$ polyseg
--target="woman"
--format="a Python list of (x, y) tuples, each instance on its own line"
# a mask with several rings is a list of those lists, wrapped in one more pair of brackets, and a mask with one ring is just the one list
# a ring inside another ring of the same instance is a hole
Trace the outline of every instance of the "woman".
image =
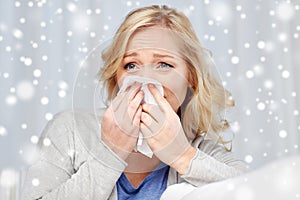
[[(104, 66), (100, 72), (100, 76), (108, 91), (108, 99), (111, 103), (106, 110), (98, 110), (95, 117), (92, 113), (74, 112), (64, 112), (59, 114), (49, 123), (44, 131), (44, 136), (51, 141), (51, 145), (41, 147), (41, 157), (29, 170), (24, 186), (23, 199), (159, 199), (168, 186), (178, 183), (185, 182), (194, 186), (198, 186), (236, 176), (241, 174), (245, 168), (242, 162), (234, 159), (231, 153), (220, 136), (220, 132), (228, 128), (228, 123), (220, 117), (220, 113), (228, 106), (233, 105), (230, 95), (212, 75), (204, 60), (205, 53), (198, 40), (187, 17), (178, 11), (164, 6), (151, 6), (138, 9), (128, 14), (118, 30), (111, 45), (103, 54)], [(123, 84), (124, 79), (131, 75), (149, 78), (158, 81), (163, 86), (163, 96), (153, 84), (147, 84), (148, 89), (158, 105), (149, 104), (143, 101), (145, 94), (141, 89), (141, 84), (137, 82), (126, 88), (124, 92), (118, 93)], [(137, 144), (140, 131), (154, 154), (151, 158), (134, 150)], [(203, 139), (210, 135), (210, 139)]]

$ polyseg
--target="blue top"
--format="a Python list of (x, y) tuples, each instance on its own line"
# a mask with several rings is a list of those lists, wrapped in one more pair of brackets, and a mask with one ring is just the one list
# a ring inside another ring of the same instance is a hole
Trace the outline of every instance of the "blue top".
[(131, 184), (123, 172), (117, 182), (117, 184), (118, 200), (139, 200), (143, 199), (150, 200), (159, 200), (162, 194), (165, 190), (167, 186), (168, 175), (169, 171), (169, 166), (163, 163), (162, 163), (156, 167), (156, 169), (151, 172), (136, 188), (131, 185)]

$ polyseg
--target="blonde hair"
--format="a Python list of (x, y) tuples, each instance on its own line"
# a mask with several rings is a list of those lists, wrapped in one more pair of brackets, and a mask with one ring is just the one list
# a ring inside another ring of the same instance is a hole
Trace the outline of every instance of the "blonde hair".
[(234, 106), (234, 102), (231, 99), (231, 95), (213, 75), (210, 69), (204, 61), (204, 57), (207, 56), (204, 48), (202, 48), (189, 20), (185, 15), (175, 9), (172, 9), (164, 5), (162, 6), (152, 5), (154, 6), (145, 7), (135, 10), (128, 14), (114, 36), (112, 44), (102, 53), (102, 58), (104, 62), (104, 66), (99, 73), (101, 79), (108, 92), (108, 100), (112, 100), (116, 96), (117, 86), (116, 73), (121, 63), (126, 50), (127, 43), (131, 35), (139, 28), (154, 26), (159, 26), (170, 30), (180, 34), (180, 38), (183, 40), (182, 45), (182, 57), (185, 61), (188, 67), (188, 80), (191, 87), (185, 101), (187, 102), (181, 116), (182, 125), (188, 139), (193, 140), (201, 136), (209, 135), (220, 143), (230, 152), (231, 148), (226, 148), (225, 144), (230, 142), (225, 142), (220, 135), (220, 132), (228, 128), (229, 126), (228, 122), (219, 115), (228, 107)]

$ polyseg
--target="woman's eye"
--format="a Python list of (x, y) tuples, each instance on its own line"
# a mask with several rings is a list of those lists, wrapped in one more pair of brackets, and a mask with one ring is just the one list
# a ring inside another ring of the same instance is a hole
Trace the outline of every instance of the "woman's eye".
[(164, 62), (163, 62), (159, 64), (159, 67), (163, 69), (172, 68), (173, 68), (173, 66)]
[(124, 69), (129, 70), (135, 70), (137, 66), (133, 63), (129, 63), (125, 65), (124, 68)]

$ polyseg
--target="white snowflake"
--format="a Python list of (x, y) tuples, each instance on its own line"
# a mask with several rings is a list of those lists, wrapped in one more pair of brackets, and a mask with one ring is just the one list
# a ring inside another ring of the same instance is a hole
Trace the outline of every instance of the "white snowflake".
[(21, 5), (22, 4), (18, 1), (15, 1), (15, 7), (20, 7)]
[(261, 102), (260, 101), (257, 105), (257, 109), (261, 111), (265, 110), (266, 106), (265, 103)]
[(102, 13), (101, 12), (101, 9), (97, 8), (96, 10), (95, 8), (95, 13), (98, 14)]
[(69, 2), (66, 7), (67, 7), (67, 10), (72, 13), (77, 11), (77, 5), (75, 3), (71, 2)]
[(43, 145), (46, 146), (50, 146), (51, 144), (51, 140), (49, 138), (45, 138), (43, 141)]
[(13, 36), (18, 39), (22, 39), (24, 34), (23, 33), (20, 29), (14, 29), (13, 32)]
[(237, 56), (233, 56), (231, 59), (232, 64), (238, 64), (239, 62), (239, 57)]
[(27, 129), (27, 124), (23, 123), (22, 125), (21, 123), (21, 127), (23, 130)]
[(286, 70), (285, 69), (282, 73), (282, 77), (285, 79), (289, 78), (290, 74), (290, 72)]
[(286, 138), (287, 137), (287, 133), (286, 130), (280, 130), (279, 132), (279, 136), (282, 138)]
[(42, 97), (41, 100), (41, 104), (43, 105), (47, 105), (49, 102), (49, 98), (47, 97)]
[(249, 163), (253, 162), (253, 156), (251, 155), (246, 155), (244, 161), (245, 159), (245, 162)]
[(131, 5), (132, 7), (132, 2), (131, 1), (127, 1), (126, 5), (130, 7)]
[(6, 136), (7, 134), (7, 130), (4, 126), (0, 125), (0, 136)]
[(276, 14), (279, 19), (283, 21), (287, 21), (292, 19), (295, 14), (295, 12), (292, 5), (288, 3), (283, 2), (279, 4), (276, 8)]
[(45, 114), (45, 118), (48, 122), (49, 121), (53, 119), (53, 114), (51, 113), (47, 113)]
[(273, 88), (274, 84), (272, 80), (268, 79), (264, 81), (264, 88), (268, 90), (271, 90)]
[(236, 8), (237, 11), (241, 11), (242, 10), (242, 6), (241, 5), (237, 5)]
[(103, 28), (104, 30), (108, 30), (109, 28), (109, 26), (108, 25), (104, 25)]
[(33, 178), (32, 181), (32, 185), (35, 186), (39, 186), (40, 184), (40, 183), (39, 179), (35, 178)]
[(7, 104), (11, 106), (16, 104), (17, 103), (17, 99), (15, 95), (8, 95), (5, 100)]
[(19, 83), (16, 87), (16, 93), (19, 99), (24, 100), (31, 100), (35, 93), (35, 89), (32, 84), (28, 81), (23, 81)]
[(252, 70), (248, 70), (246, 73), (246, 77), (249, 79), (252, 79), (254, 76), (254, 72)]
[(250, 44), (248, 42), (244, 44), (245, 49), (246, 48), (250, 48)]
[(33, 76), (37, 78), (39, 78), (40, 77), (42, 73), (40, 69), (35, 69), (33, 72)]
[(39, 140), (38, 136), (34, 135), (32, 136), (31, 136), (30, 140), (33, 144), (37, 144)]
[(265, 47), (265, 42), (264, 41), (260, 41), (257, 43), (257, 47), (260, 49), (264, 49)]

